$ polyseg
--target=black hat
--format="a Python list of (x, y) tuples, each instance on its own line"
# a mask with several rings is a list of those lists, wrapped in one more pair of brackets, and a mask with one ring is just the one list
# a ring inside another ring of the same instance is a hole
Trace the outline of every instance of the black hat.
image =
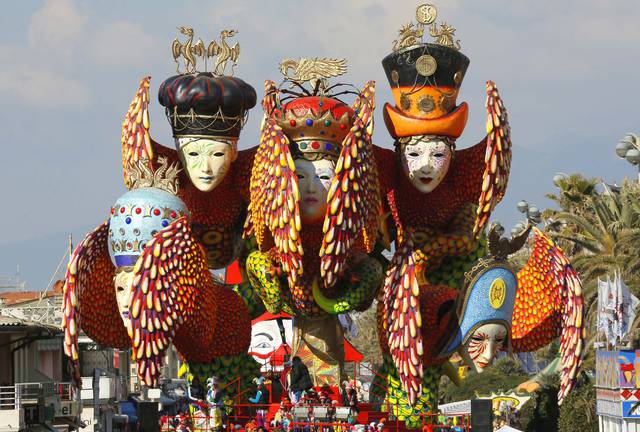
[(240, 78), (225, 76), (217, 76), (211, 73), (206, 73), (186, 74), (173, 76), (164, 81), (159, 88), (158, 97), (160, 104), (166, 107), (166, 113), (171, 125), (174, 137), (205, 137), (238, 138), (241, 130), (246, 120), (247, 112), (256, 105), (256, 90)]
[(421, 134), (442, 135), (457, 138), (463, 131), (467, 118), (467, 110), (466, 103), (456, 107), (456, 99), (470, 60), (455, 48), (432, 43), (421, 43), (392, 52), (382, 60), (382, 64), (391, 87), (396, 107), (386, 104), (384, 115), (386, 125), (395, 138)]

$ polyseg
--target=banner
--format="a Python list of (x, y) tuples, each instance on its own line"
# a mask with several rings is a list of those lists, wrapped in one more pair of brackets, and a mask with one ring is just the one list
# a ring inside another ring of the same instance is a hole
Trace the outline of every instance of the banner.
[(598, 311), (597, 330), (603, 332), (607, 341), (610, 346), (615, 346), (621, 342), (627, 334), (636, 316), (635, 312), (640, 302), (630, 291), (622, 279), (620, 274), (617, 270), (614, 274), (613, 281), (608, 275), (606, 281), (598, 280)]

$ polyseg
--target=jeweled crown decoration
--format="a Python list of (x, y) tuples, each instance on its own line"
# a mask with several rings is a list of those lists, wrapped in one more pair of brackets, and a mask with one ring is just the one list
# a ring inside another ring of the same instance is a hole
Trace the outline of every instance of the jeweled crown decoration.
[(416, 18), (417, 24), (409, 23), (403, 25), (399, 31), (399, 37), (394, 41), (393, 50), (394, 52), (404, 48), (422, 43), (422, 38), (424, 34), (424, 27), (429, 25), (429, 35), (434, 39), (433, 43), (458, 50), (461, 48), (460, 40), (454, 40), (456, 29), (445, 22), (440, 23), (438, 29), (438, 24), (435, 22), (437, 17), (437, 10), (434, 5), (427, 3), (419, 6), (416, 10)]
[[(187, 37), (186, 41), (180, 42), (178, 38), (174, 39), (172, 46), (172, 53), (176, 66), (177, 74), (192, 74), (200, 72), (197, 68), (197, 62), (198, 58), (202, 58), (205, 63), (205, 72), (207, 72), (207, 60), (211, 58), (215, 60), (213, 70), (210, 72), (217, 76), (221, 76), (225, 74), (225, 70), (229, 61), (232, 63), (230, 75), (233, 75), (240, 52), (240, 46), (237, 42), (231, 46), (226, 39), (234, 36), (239, 32), (236, 30), (221, 30), (219, 41), (212, 40), (205, 49), (205, 44), (201, 38), (194, 42), (194, 32), (193, 28), (182, 26), (178, 28), (179, 32)], [(180, 72), (180, 58), (183, 62), (184, 70)]]
[[(340, 154), (342, 141), (349, 132), (353, 120), (354, 112), (348, 105), (326, 93), (333, 88), (328, 85), (327, 79), (339, 76), (346, 72), (346, 61), (342, 59), (312, 58), (300, 58), (299, 60), (285, 59), (280, 64), (280, 69), (286, 81), (304, 90), (304, 95), (300, 95), (283, 106), (276, 115), (279, 124), (292, 143), (292, 150), (296, 153), (326, 155), (336, 157)], [(307, 91), (304, 86), (307, 82), (311, 87), (311, 91)], [(285, 89), (284, 93), (294, 94)]]
[(301, 153), (321, 153), (339, 155), (342, 141), (349, 131), (353, 116), (352, 110), (346, 105), (334, 99), (314, 96), (295, 99), (286, 105), (278, 121), (283, 130), (295, 146), (295, 150)]
[(155, 170), (148, 159), (141, 159), (135, 164), (131, 163), (127, 165), (128, 174), (132, 184), (131, 190), (119, 198), (111, 209), (111, 213), (109, 225), (109, 253), (116, 267), (133, 266), (149, 239), (157, 233), (181, 217), (189, 214), (186, 204), (177, 196), (178, 188), (178, 163), (169, 164), (168, 159), (163, 157), (158, 157), (158, 166)]

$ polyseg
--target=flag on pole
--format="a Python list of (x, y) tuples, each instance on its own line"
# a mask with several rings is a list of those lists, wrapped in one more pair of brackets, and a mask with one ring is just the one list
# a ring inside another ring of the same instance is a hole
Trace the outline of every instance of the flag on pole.
[(606, 334), (609, 323), (608, 315), (606, 310), (606, 306), (609, 300), (608, 298), (610, 285), (608, 280), (604, 281), (598, 278), (598, 282), (597, 317), (597, 331), (600, 331)]
[(598, 311), (597, 330), (604, 333), (608, 344), (614, 346), (621, 343), (628, 333), (633, 322), (636, 316), (636, 310), (640, 304), (640, 300), (631, 293), (628, 287), (624, 282), (619, 271), (615, 271), (612, 280), (608, 275), (606, 281), (602, 281), (598, 278)]
[(628, 287), (621, 278), (620, 272), (616, 271), (614, 275), (617, 295), (616, 296), (616, 330), (615, 335), (621, 343), (623, 338), (627, 335), (636, 316), (635, 312), (640, 302), (630, 291)]

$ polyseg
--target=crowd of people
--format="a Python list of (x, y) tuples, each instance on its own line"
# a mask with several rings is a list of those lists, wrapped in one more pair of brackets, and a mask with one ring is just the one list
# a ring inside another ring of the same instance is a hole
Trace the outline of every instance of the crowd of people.
[[(206, 390), (202, 388), (197, 378), (193, 379), (187, 393), (189, 409), (178, 413), (170, 422), (165, 422), (166, 426), (163, 430), (185, 432), (205, 431), (290, 432), (380, 432), (388, 430), (385, 418), (370, 423), (358, 423), (360, 411), (357, 381), (351, 380), (342, 382), (342, 391), (337, 392), (327, 384), (315, 389), (308, 369), (299, 357), (293, 357), (288, 375), (288, 386), (280, 382), (274, 385), (279, 379), (275, 376), (269, 378), (271, 385), (271, 392), (266, 384), (268, 379), (263, 376), (255, 379), (256, 389), (254, 394), (248, 398), (250, 402), (243, 417), (237, 414), (227, 417), (227, 408), (224, 403), (225, 393), (215, 377), (209, 378), (206, 384)], [(461, 432), (466, 430), (457, 418), (440, 416), (425, 423), (421, 432)], [(270, 404), (280, 402), (275, 414), (269, 412)]]

